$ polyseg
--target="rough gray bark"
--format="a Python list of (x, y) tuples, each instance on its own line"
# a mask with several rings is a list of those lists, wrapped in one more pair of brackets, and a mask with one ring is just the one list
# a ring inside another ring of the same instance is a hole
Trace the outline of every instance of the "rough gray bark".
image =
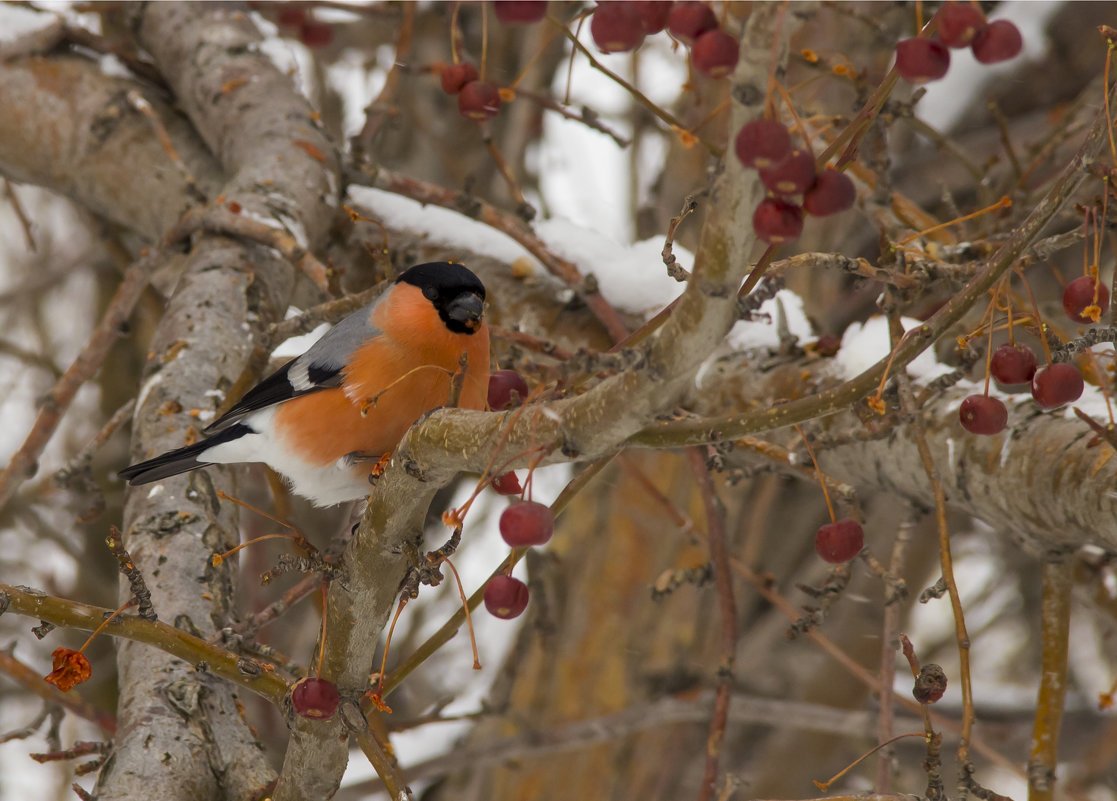
[(154, 242), (176, 223), (192, 201), (187, 181), (155, 136), (152, 125), (127, 99), (128, 92), (141, 92), (162, 122), (175, 149), (203, 193), (212, 194), (223, 184), (221, 169), (188, 122), (170, 109), (151, 89), (145, 90), (138, 82), (104, 75), (95, 62), (72, 56), (34, 57), (6, 61), (0, 69), (0, 104), (10, 112), (0, 115), (0, 171), (12, 180), (40, 185), (70, 198), (80, 206), (139, 234), (146, 242)]
[[(287, 229), (309, 248), (321, 245), (337, 202), (337, 163), (333, 149), (314, 122), (311, 108), (258, 49), (259, 35), (242, 12), (227, 7), (202, 4), (152, 4), (135, 8), (137, 34), (171, 84), (181, 107), (231, 178), (222, 189), (224, 200), (256, 218)], [(183, 278), (156, 333), (146, 374), (148, 390), (135, 412), (134, 452), (138, 457), (182, 444), (184, 432), (194, 425), (187, 412), (216, 405), (205, 393), (215, 387), (229, 388), (244, 370), (263, 326), (281, 317), (293, 284), (293, 268), (262, 247), (205, 235), (192, 247)], [(273, 775), (244, 720), (237, 714), (231, 686), (209, 680), (194, 667), (130, 643), (119, 650), (118, 667), (127, 689), (120, 708), (121, 737), (111, 764), (100, 774), (99, 798), (224, 798), (241, 800), (256, 797)], [(209, 557), (238, 543), (235, 515), (221, 509), (213, 490), (228, 485), (230, 471), (179, 477), (164, 483), (164, 493), (130, 492), (124, 518), (127, 544), (139, 568), (151, 579), (154, 605), (160, 616), (207, 636), (228, 622), (233, 590), (229, 565), (210, 567)]]

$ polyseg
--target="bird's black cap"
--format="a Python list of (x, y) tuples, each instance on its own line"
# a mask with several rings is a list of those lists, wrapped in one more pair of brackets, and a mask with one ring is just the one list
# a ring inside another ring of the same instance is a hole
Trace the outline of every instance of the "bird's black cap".
[[(485, 287), (474, 273), (462, 265), (448, 262), (432, 262), (414, 266), (405, 271), (395, 280), (399, 283), (407, 283), (418, 287), (437, 309), (441, 318), (448, 328), (456, 333), (471, 334), (479, 327), (480, 314), (486, 295)], [(463, 309), (477, 309), (477, 315), (471, 320), (463, 320)], [(469, 300), (472, 295), (479, 300)]]

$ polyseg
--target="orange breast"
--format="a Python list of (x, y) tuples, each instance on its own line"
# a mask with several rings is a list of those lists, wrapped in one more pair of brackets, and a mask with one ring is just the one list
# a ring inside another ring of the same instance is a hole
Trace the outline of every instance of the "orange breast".
[(346, 372), (343, 388), (324, 390), (287, 401), (277, 410), (276, 428), (285, 438), (285, 444), (311, 463), (325, 466), (354, 451), (378, 456), (392, 451), (410, 426), (427, 411), (445, 405), (449, 397), (451, 376), (458, 371), (458, 360), (463, 351), (468, 355), (468, 367), (459, 406), (472, 409), (485, 409), (490, 365), (487, 326), (472, 335), (458, 335), (445, 329), (430, 303), (418, 292), (399, 292), (412, 288), (397, 286), (391, 292), (405, 296), (400, 303), (394, 296), (388, 310), (379, 311), (372, 321), (383, 331), (402, 335), (381, 334), (357, 350)]

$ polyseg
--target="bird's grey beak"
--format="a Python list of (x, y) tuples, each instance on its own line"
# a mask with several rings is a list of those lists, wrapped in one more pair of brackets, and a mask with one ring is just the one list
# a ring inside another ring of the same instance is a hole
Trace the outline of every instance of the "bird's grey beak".
[(484, 300), (475, 293), (467, 293), (457, 297), (447, 305), (447, 314), (449, 318), (459, 323), (471, 331), (475, 331), (480, 328), (484, 310)]

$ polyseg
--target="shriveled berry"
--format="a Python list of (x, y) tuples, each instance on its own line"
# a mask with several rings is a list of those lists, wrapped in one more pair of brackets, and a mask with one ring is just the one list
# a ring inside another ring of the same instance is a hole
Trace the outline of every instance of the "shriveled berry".
[(552, 537), (554, 529), (554, 518), (549, 506), (533, 501), (526, 501), (513, 504), (504, 510), (499, 521), (499, 527), (503, 539), (510, 547), (526, 547), (546, 544)]
[(922, 704), (934, 703), (941, 699), (947, 686), (947, 677), (942, 667), (934, 663), (926, 663), (920, 667), (920, 671), (915, 680), (912, 694), (917, 701)]
[(959, 409), (960, 422), (964, 429), (971, 433), (981, 435), (993, 435), (1003, 430), (1007, 422), (1007, 410), (1003, 402), (998, 399), (985, 395), (972, 395), (963, 400)]
[(491, 374), (488, 387), (488, 406), (493, 411), (503, 411), (521, 405), (528, 396), (529, 392), (525, 379), (517, 372), (512, 370), (498, 370)]
[(802, 233), (802, 210), (797, 206), (779, 198), (769, 197), (760, 202), (754, 212), (752, 220), (754, 231), (764, 241), (770, 243), (781, 243), (795, 240)]
[(843, 173), (828, 167), (827, 169), (817, 175), (815, 182), (803, 196), (803, 210), (814, 216), (826, 216), (846, 210), (852, 206), (856, 198), (856, 191), (852, 180)]
[(478, 79), (479, 75), (475, 66), (467, 62), (460, 62), (455, 64), (449, 64), (442, 71), (440, 77), (441, 86), (444, 92), (451, 95), (458, 95), (465, 85)]
[(817, 530), (815, 538), (815, 551), (825, 561), (836, 564), (847, 562), (856, 556), (862, 549), (864, 542), (863, 530), (860, 524), (850, 518), (845, 518), (823, 525)]
[(1068, 363), (1053, 363), (1036, 371), (1032, 381), (1032, 396), (1043, 409), (1053, 409), (1076, 400), (1080, 397), (1084, 389), (1084, 379), (1077, 367)]
[(790, 134), (785, 126), (777, 121), (762, 119), (758, 119), (745, 124), (738, 133), (735, 140), (735, 151), (739, 160), (747, 167), (761, 169), (776, 165), (788, 157), (792, 150)]
[(639, 11), (626, 2), (609, 2), (597, 5), (590, 20), (590, 34), (598, 48), (606, 53), (631, 51), (641, 44), (645, 36), (643, 21)]
[(714, 29), (701, 34), (695, 41), (691, 51), (691, 58), (695, 69), (713, 78), (720, 78), (729, 74), (737, 65), (740, 44), (736, 38), (720, 30)]
[(494, 117), (499, 112), (501, 105), (499, 91), (495, 85), (486, 81), (474, 80), (464, 85), (458, 95), (458, 102), (459, 112), (465, 117), (480, 121)]
[(814, 184), (816, 176), (814, 157), (808, 149), (794, 149), (783, 161), (773, 166), (759, 170), (760, 181), (773, 193), (786, 196), (803, 194)]
[(299, 29), (299, 40), (310, 49), (327, 47), (333, 40), (333, 27), (328, 24), (312, 20), (308, 20), (303, 23)]
[(920, 84), (942, 78), (948, 70), (950, 62), (949, 50), (938, 40), (917, 37), (903, 40), (898, 43), (896, 49), (896, 67), (901, 76), (910, 83)]
[(670, 0), (630, 0), (629, 5), (633, 6), (640, 14), (643, 28), (645, 35), (651, 35), (664, 29), (673, 4)]
[(667, 29), (675, 37), (688, 44), (696, 40), (702, 34), (719, 26), (715, 15), (711, 8), (698, 0), (685, 0), (675, 3), (668, 14)]
[(483, 597), (487, 611), (494, 616), (503, 619), (512, 619), (522, 614), (529, 602), (529, 590), (525, 583), (515, 578), (501, 574), (491, 577), (486, 585)]
[(510, 471), (493, 478), (490, 483), (492, 487), (498, 494), (510, 496), (522, 494), (523, 490), (514, 471)]
[(1000, 383), (1007, 386), (1027, 383), (1031, 381), (1037, 369), (1037, 361), (1036, 354), (1027, 345), (1004, 343), (995, 349), (990, 360), (990, 374)]
[(499, 21), (505, 24), (514, 25), (532, 24), (540, 21), (545, 17), (547, 9), (547, 0), (494, 0), (493, 5), (494, 11)]
[(969, 46), (979, 31), (985, 28), (988, 24), (983, 15), (978, 9), (968, 3), (958, 2), (947, 2), (939, 10), (936, 15), (938, 38), (949, 48), (961, 48)]
[(821, 357), (833, 357), (839, 352), (841, 345), (841, 338), (833, 334), (822, 334), (814, 344), (814, 349)]
[(1020, 53), (1022, 46), (1022, 37), (1017, 26), (1008, 20), (1002, 19), (991, 22), (984, 28), (977, 32), (971, 44), (972, 51), (976, 59), (983, 64), (993, 64), (1011, 59)]
[(1064, 310), (1071, 319), (1077, 322), (1089, 324), (1098, 322), (1101, 316), (1109, 309), (1110, 295), (1108, 288), (1102, 283), (1089, 276), (1081, 276), (1068, 283), (1065, 288), (1062, 300)]
[(296, 713), (305, 718), (322, 720), (331, 718), (335, 713), (338, 707), (340, 699), (338, 689), (334, 683), (324, 679), (315, 677), (305, 677), (296, 682), (291, 693), (291, 700)]

